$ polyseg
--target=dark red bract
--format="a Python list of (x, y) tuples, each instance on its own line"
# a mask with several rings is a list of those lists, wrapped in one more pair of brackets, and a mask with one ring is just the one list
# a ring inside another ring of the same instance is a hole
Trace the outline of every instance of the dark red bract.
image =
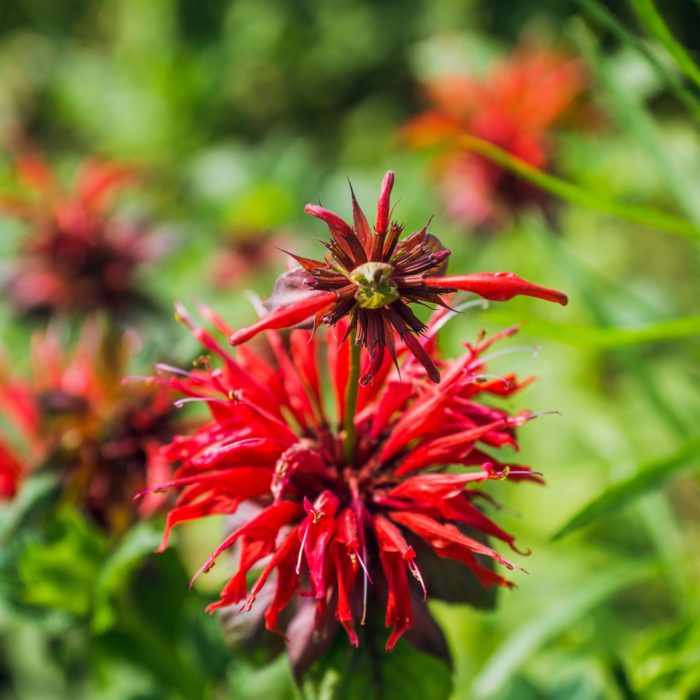
[[(163, 548), (174, 525), (214, 514), (232, 515), (245, 506), (236, 528), (205, 561), (199, 573), (208, 571), (223, 554), (236, 546), (238, 569), (209, 610), (238, 605), (249, 611), (259, 596), (267, 601), (265, 624), (269, 630), (288, 629), (284, 610), (315, 602), (314, 625), (318, 639), (326, 635), (333, 621), (343, 626), (351, 643), (358, 645), (358, 628), (379, 600), (384, 607), (388, 650), (420, 619), (430, 619), (422, 600), (431, 594), (431, 578), (424, 575), (430, 559), (443, 558), (459, 561), (485, 586), (510, 586), (509, 582), (485, 562), (490, 559), (511, 570), (515, 565), (485, 543), (484, 534), (513, 545), (513, 539), (479, 509), (480, 487), (491, 479), (540, 480), (528, 467), (504, 463), (496, 455), (502, 446), (517, 446), (515, 429), (535, 416), (528, 412), (511, 415), (495, 404), (524, 385), (513, 375), (494, 377), (485, 373), (491, 343), (515, 332), (512, 328), (488, 339), (482, 335), (458, 360), (443, 360), (436, 347), (436, 332), (453, 312), (440, 308), (416, 342), (442, 374), (442, 383), (435, 385), (410, 348), (399, 340), (394, 348), (398, 370), (389, 352), (383, 351), (379, 362), (365, 355), (364, 371), (374, 362), (374, 381), (359, 388), (355, 420), (356, 448), (349, 462), (343, 452), (344, 407), (349, 380), (349, 346), (341, 342), (348, 324), (342, 317), (322, 341), (307, 330), (293, 330), (287, 341), (273, 329), (266, 333), (273, 361), (269, 363), (247, 345), (227, 350), (212, 333), (195, 325), (183, 309), (179, 314), (203, 346), (219, 360), (216, 367), (201, 362), (190, 372), (161, 366), (158, 381), (184, 396), (183, 402), (203, 402), (211, 416), (194, 434), (177, 436), (162, 452), (163, 458), (177, 469), (173, 480), (157, 487), (179, 489), (179, 497), (168, 515)], [(232, 331), (213, 311), (203, 311), (223, 335)], [(323, 384), (330, 382), (334, 405), (330, 405)], [(249, 587), (249, 575), (257, 569), (256, 581)]]
[(293, 255), (302, 268), (282, 276), (278, 281), (271, 303), (275, 308), (254, 325), (231, 333), (230, 342), (237, 346), (264, 330), (290, 327), (313, 319), (315, 325), (324, 324), (332, 326), (345, 317), (350, 318), (345, 335), (356, 333), (356, 343), (368, 350), (370, 359), (360, 380), (363, 385), (370, 383), (380, 368), (386, 349), (395, 357), (394, 332), (422, 365), (433, 382), (440, 381), (439, 371), (417, 338), (427, 330), (425, 325), (413, 312), (410, 303), (445, 305), (442, 295), (459, 290), (473, 292), (491, 300), (504, 301), (518, 295), (529, 295), (566, 305), (567, 297), (561, 292), (527, 282), (512, 273), (483, 273), (446, 277), (445, 272), (450, 251), (425, 227), (401, 240), (403, 226), (390, 221), (390, 199), (395, 174), (388, 172), (383, 181), (378, 201), (376, 221), (372, 229), (352, 192), (353, 226), (337, 215), (317, 205), (307, 205), (304, 211), (326, 223), (332, 238), (326, 245), (328, 252), (323, 262)]

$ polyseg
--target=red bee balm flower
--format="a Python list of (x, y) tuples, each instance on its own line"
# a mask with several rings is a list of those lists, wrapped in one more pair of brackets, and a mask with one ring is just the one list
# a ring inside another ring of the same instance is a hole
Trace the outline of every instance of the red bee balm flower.
[(518, 295), (528, 295), (563, 304), (567, 304), (567, 296), (561, 292), (529, 283), (512, 273), (483, 273), (444, 277), (449, 251), (425, 227), (401, 241), (402, 226), (394, 222), (390, 224), (390, 197), (394, 182), (394, 172), (387, 172), (382, 184), (378, 202), (376, 222), (373, 231), (352, 192), (353, 225), (320, 206), (309, 204), (304, 208), (307, 213), (324, 221), (331, 232), (331, 241), (325, 244), (329, 252), (323, 262), (293, 255), (302, 267), (280, 277), (271, 301), (275, 309), (252, 326), (234, 332), (230, 337), (230, 343), (237, 346), (264, 330), (294, 326), (313, 318), (315, 324), (335, 325), (341, 318), (350, 317), (347, 333), (356, 333), (356, 344), (367, 348), (371, 359), (360, 381), (364, 386), (372, 381), (383, 361), (385, 348), (395, 355), (393, 330), (423, 366), (432, 381), (439, 382), (439, 372), (417, 336), (425, 332), (426, 326), (411, 310), (409, 303), (430, 303), (445, 306), (442, 295), (459, 290), (469, 291), (491, 300), (504, 301)]
[(76, 176), (73, 188), (67, 191), (37, 153), (21, 155), (17, 160), (17, 179), (28, 191), (28, 196), (0, 196), (0, 213), (25, 220), (29, 226), (16, 262), (17, 273), (7, 282), (8, 298), (17, 310), (46, 313), (63, 312), (83, 312), (99, 309), (121, 312), (146, 305), (148, 301), (136, 290), (135, 277), (139, 264), (159, 257), (164, 251), (165, 238), (156, 236), (141, 225), (110, 213), (114, 196), (137, 180), (133, 168), (92, 160), (83, 163)]
[[(486, 563), (491, 560), (511, 570), (515, 565), (484, 542), (484, 534), (513, 545), (514, 539), (478, 509), (479, 487), (491, 479), (540, 480), (527, 466), (505, 465), (488, 451), (505, 445), (516, 446), (515, 429), (535, 416), (528, 412), (512, 415), (488, 403), (489, 398), (509, 396), (525, 384), (512, 375), (495, 378), (484, 373), (491, 343), (516, 331), (511, 328), (487, 340), (483, 335), (457, 361), (440, 358), (434, 337), (438, 329), (454, 312), (441, 308), (434, 314), (421, 339), (405, 334), (412, 346), (398, 340), (394, 349), (397, 366), (384, 348), (379, 362), (373, 357), (363, 357), (365, 373), (374, 364), (374, 382), (358, 388), (357, 411), (352, 417), (355, 439), (350, 459), (344, 451), (345, 398), (350, 382), (350, 350), (342, 341), (349, 323), (341, 318), (322, 344), (309, 330), (293, 330), (287, 346), (276, 330), (267, 333), (275, 364), (270, 364), (244, 344), (235, 352), (225, 349), (209, 331), (195, 325), (183, 310), (179, 314), (203, 346), (222, 361), (220, 369), (200, 362), (193, 371), (161, 370), (159, 380), (191, 401), (204, 401), (212, 417), (193, 434), (179, 436), (163, 449), (163, 458), (178, 467), (173, 480), (158, 487), (180, 489), (179, 499), (169, 513), (162, 548), (176, 524), (214, 514), (233, 514), (244, 503), (245, 516), (236, 515), (238, 526), (213, 552), (197, 573), (208, 572), (223, 553), (238, 547), (238, 569), (209, 611), (241, 603), (249, 611), (259, 595), (269, 601), (264, 618), (268, 630), (289, 629), (312, 599), (315, 604), (315, 639), (328, 633), (334, 620), (343, 626), (352, 645), (358, 645), (357, 625), (365, 620), (368, 605), (380, 600), (386, 607), (385, 624), (392, 628), (385, 646), (389, 649), (417, 622), (434, 625), (423, 602), (431, 592), (433, 562), (437, 557), (461, 562), (485, 587), (512, 585)], [(321, 378), (329, 376), (337, 410), (331, 419)], [(225, 323), (209, 310), (203, 311), (222, 333), (231, 333)], [(439, 386), (427, 379), (435, 366), (443, 372)], [(297, 618), (281, 617), (294, 598)], [(258, 566), (262, 569), (249, 589), (249, 574)], [(429, 362), (416, 363), (416, 355), (429, 358)], [(447, 470), (447, 465), (462, 467), (459, 471)]]
[(424, 88), (431, 109), (410, 121), (403, 130), (409, 144), (417, 148), (442, 146), (434, 159), (451, 216), (469, 225), (487, 229), (497, 228), (512, 219), (513, 212), (531, 205), (544, 205), (549, 201), (543, 191), (509, 173), (485, 158), (465, 149), (461, 140), (466, 135), (475, 136), (493, 144), (539, 169), (549, 169), (554, 151), (553, 130), (566, 121), (601, 121), (594, 111), (582, 100), (589, 82), (582, 63), (565, 52), (546, 48), (530, 41), (522, 43), (512, 55), (494, 65), (484, 77), (455, 74), (432, 79)]
[[(168, 465), (160, 459), (158, 447), (174, 434), (172, 396), (152, 380), (122, 382), (134, 337), (129, 334), (115, 336), (105, 333), (94, 321), (84, 324), (76, 349), (71, 353), (65, 352), (54, 330), (34, 335), (32, 345), (32, 375), (28, 378), (20, 377), (0, 364), (0, 406), (7, 424), (0, 434), (0, 499), (13, 497), (26, 476), (42, 470), (57, 471), (65, 497), (77, 502), (93, 515), (96, 521), (111, 532), (122, 532), (137, 516), (132, 499), (135, 491), (168, 478)], [(142, 504), (141, 513), (151, 513), (164, 498), (153, 496)]]

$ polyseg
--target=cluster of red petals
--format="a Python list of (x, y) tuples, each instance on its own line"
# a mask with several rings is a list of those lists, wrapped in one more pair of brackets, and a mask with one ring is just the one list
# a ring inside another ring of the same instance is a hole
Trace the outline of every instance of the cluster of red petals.
[(302, 267), (279, 278), (272, 301), (274, 308), (256, 323), (232, 333), (229, 339), (232, 345), (240, 345), (264, 330), (292, 327), (312, 320), (314, 325), (324, 324), (332, 326), (348, 316), (346, 335), (356, 332), (356, 342), (367, 349), (370, 359), (360, 381), (362, 385), (371, 383), (381, 366), (387, 350), (395, 358), (395, 334), (423, 366), (432, 381), (439, 382), (440, 372), (417, 337), (426, 331), (426, 325), (412, 312), (411, 303), (447, 306), (442, 296), (459, 290), (475, 293), (489, 300), (506, 301), (517, 295), (526, 295), (562, 304), (567, 304), (567, 296), (559, 291), (528, 282), (509, 272), (444, 276), (450, 251), (425, 226), (401, 241), (403, 226), (391, 221), (391, 196), (395, 174), (389, 170), (382, 181), (374, 227), (370, 226), (352, 191), (353, 225), (321, 206), (308, 204), (305, 208), (306, 213), (322, 220), (328, 227), (332, 239), (326, 245), (328, 253), (323, 261), (292, 255)]
[[(310, 331), (296, 329), (287, 338), (268, 330), (269, 360), (246, 345), (228, 350), (210, 331), (196, 325), (183, 309), (179, 314), (204, 348), (218, 360), (213, 364), (200, 362), (190, 371), (159, 367), (158, 381), (184, 396), (182, 402), (203, 402), (212, 417), (192, 434), (177, 436), (161, 453), (177, 469), (172, 480), (158, 487), (179, 489), (177, 501), (168, 514), (162, 549), (175, 525), (214, 514), (234, 514), (244, 504), (245, 516), (234, 516), (239, 524), (203, 564), (198, 574), (210, 570), (221, 555), (237, 546), (238, 569), (209, 610), (238, 604), (249, 611), (258, 596), (270, 601), (263, 618), (269, 631), (288, 627), (284, 609), (300, 600), (315, 601), (315, 629), (320, 634), (334, 620), (344, 627), (351, 644), (358, 645), (358, 624), (365, 618), (368, 598), (386, 606), (385, 625), (392, 628), (386, 644), (388, 650), (414, 625), (416, 608), (430, 592), (430, 579), (424, 575), (427, 557), (454, 559), (467, 567), (485, 587), (511, 584), (484, 561), (490, 559), (511, 570), (514, 565), (485, 543), (483, 534), (513, 545), (513, 539), (479, 509), (480, 486), (490, 479), (540, 480), (527, 466), (505, 464), (492, 453), (505, 445), (517, 447), (515, 429), (535, 416), (528, 412), (512, 415), (497, 406), (499, 397), (509, 396), (525, 384), (512, 375), (497, 378), (484, 373), (491, 343), (514, 332), (512, 328), (488, 339), (482, 335), (457, 361), (440, 359), (434, 336), (450, 312), (440, 308), (419, 343), (442, 373), (442, 383), (434, 384), (403, 342), (396, 345), (398, 370), (386, 351), (373, 383), (360, 387), (355, 424), (357, 443), (352, 464), (344, 460), (341, 429), (350, 370), (348, 345), (341, 342), (348, 322), (342, 319), (322, 343)], [(220, 333), (229, 334), (231, 329), (210, 310), (202, 310)], [(329, 377), (335, 406), (328, 406), (321, 377)], [(249, 575), (257, 569), (257, 580), (249, 587)], [(428, 547), (422, 561), (415, 552)]]
[[(133, 492), (168, 478), (168, 466), (160, 458), (158, 446), (173, 435), (173, 417), (172, 396), (155, 382), (122, 382), (131, 350), (128, 336), (113, 337), (106, 334), (97, 323), (85, 323), (73, 353), (66, 353), (58, 334), (51, 329), (32, 338), (32, 372), (29, 378), (18, 376), (4, 363), (0, 370), (0, 409), (6, 422), (0, 434), (0, 498), (13, 498), (25, 478), (43, 469), (58, 470), (64, 491), (92, 513), (98, 522), (111, 530), (121, 530), (138, 515), (133, 506)], [(142, 504), (141, 514), (151, 512), (165, 500), (155, 495)]]
[(545, 203), (545, 195), (541, 191), (479, 155), (468, 152), (460, 144), (460, 136), (471, 135), (492, 143), (516, 157), (539, 169), (549, 169), (553, 150), (552, 130), (567, 120), (577, 120), (590, 123), (597, 119), (594, 111), (581, 100), (589, 82), (580, 61), (560, 50), (548, 49), (530, 41), (522, 44), (505, 60), (498, 63), (483, 77), (448, 75), (433, 80), (424, 86), (432, 109), (410, 121), (403, 130), (408, 142), (416, 148), (442, 146), (435, 158), (435, 165), (440, 175), (450, 214), (467, 225), (493, 229), (512, 219), (512, 212), (527, 205)]
[(3, 195), (0, 199), (0, 214), (27, 222), (29, 229), (22, 243), (16, 263), (17, 271), (7, 284), (6, 292), (11, 303), (20, 311), (52, 312), (57, 311), (88, 311), (94, 309), (122, 311), (133, 307), (141, 299), (135, 287), (135, 273), (141, 263), (158, 257), (164, 251), (163, 239), (153, 235), (140, 224), (111, 214), (114, 197), (137, 180), (134, 168), (90, 159), (81, 165), (71, 190), (67, 190), (37, 152), (28, 152), (17, 157), (16, 170), (18, 185), (23, 188), (21, 195)]

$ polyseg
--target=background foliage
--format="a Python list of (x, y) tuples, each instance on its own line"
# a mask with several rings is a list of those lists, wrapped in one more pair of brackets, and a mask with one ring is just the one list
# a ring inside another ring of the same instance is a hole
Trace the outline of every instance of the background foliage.
[[(533, 552), (515, 591), (502, 593), (495, 612), (435, 603), (455, 657), (452, 698), (700, 698), (699, 516), (700, 378), (699, 258), (700, 70), (695, 62), (699, 8), (691, 1), (658, 2), (631, 0), (612, 9), (600, 2), (352, 0), (329, 3), (275, 0), (15, 0), (0, 7), (0, 138), (7, 143), (21, 128), (68, 175), (87, 153), (135, 162), (147, 171), (147, 183), (124, 204), (168, 230), (176, 245), (165, 261), (143, 270), (142, 281), (161, 307), (141, 331), (146, 341), (134, 371), (146, 371), (155, 358), (188, 363), (194, 346), (172, 320), (171, 301), (207, 302), (238, 326), (254, 316), (241, 290), (250, 287), (264, 296), (286, 260), (278, 251), (262, 257), (263, 267), (240, 271), (225, 289), (211, 284), (217, 259), (225, 247), (274, 231), (302, 252), (313, 248), (316, 231), (301, 209), (320, 192), (327, 207), (347, 211), (346, 177), (351, 178), (360, 202), (370, 205), (384, 169), (396, 170), (400, 218), (413, 230), (435, 213), (433, 228), (453, 251), (452, 270), (509, 270), (567, 291), (572, 302), (564, 311), (528, 300), (474, 312), (448, 328), (444, 344), (455, 351), (464, 339), (526, 318), (519, 343), (537, 345), (540, 352), (510, 355), (501, 367), (539, 375), (521, 399), (529, 408), (562, 412), (536, 421), (522, 432), (523, 461), (544, 470), (548, 486), (493, 489), (505, 506), (500, 518)], [(224, 522), (184, 527), (175, 548), (155, 556), (161, 523), (145, 521), (115, 543), (74, 508), (57, 503), (55, 485), (45, 476), (28, 483), (17, 503), (0, 511), (0, 698), (294, 698), (286, 661), (229, 653), (218, 619), (202, 613), (226, 573), (221, 566), (187, 593), (188, 578), (216, 542)], [(554, 173), (545, 179), (498, 151), (489, 156), (551, 191), (561, 202), (556, 229), (536, 210), (523, 212), (507, 230), (477, 235), (442, 214), (441, 195), (425, 154), (407, 151), (396, 128), (424, 107), (418, 81), (447, 70), (473, 72), (511, 51), (524, 29), (581, 54), (592, 77), (591, 96), (605, 116), (605, 126), (593, 133), (570, 129), (558, 135)], [(440, 669), (421, 668), (413, 684), (403, 682), (415, 663), (400, 646), (385, 667), (383, 697), (442, 697), (447, 690)], [(21, 371), (33, 322), (0, 308), (2, 342)], [(0, 245), (6, 269), (23, 229), (10, 221), (0, 221)], [(10, 155), (2, 155), (0, 177), (9, 188), (12, 178)], [(328, 688), (326, 697), (359, 697)]]

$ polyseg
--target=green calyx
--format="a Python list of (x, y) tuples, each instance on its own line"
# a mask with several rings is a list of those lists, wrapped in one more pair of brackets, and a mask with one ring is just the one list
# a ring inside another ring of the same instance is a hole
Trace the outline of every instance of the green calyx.
[(395, 284), (390, 278), (394, 268), (387, 263), (377, 262), (367, 262), (357, 267), (350, 273), (349, 278), (357, 287), (355, 297), (360, 307), (368, 309), (377, 309), (388, 305), (399, 298), (398, 290)]

